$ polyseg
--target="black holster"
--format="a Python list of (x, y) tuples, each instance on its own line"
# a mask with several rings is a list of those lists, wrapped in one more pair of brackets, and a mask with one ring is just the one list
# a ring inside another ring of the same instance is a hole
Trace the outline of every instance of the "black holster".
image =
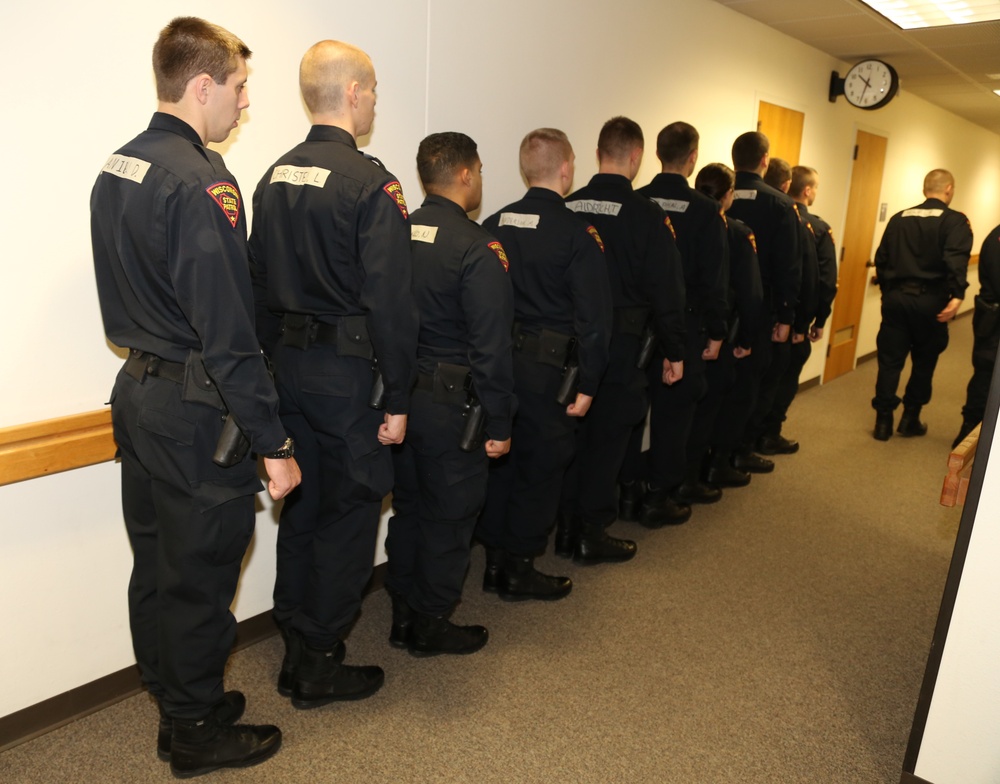
[(466, 393), (466, 401), (463, 412), (465, 421), (459, 443), (460, 450), (464, 452), (473, 452), (482, 446), (485, 434), (486, 420), (486, 413), (475, 391), (471, 373), (466, 376), (464, 386)]
[(658, 340), (655, 328), (651, 322), (646, 324), (640, 339), (640, 344), (636, 362), (637, 369), (644, 370), (647, 368), (652, 358)]
[(554, 401), (561, 406), (568, 406), (574, 402), (578, 392), (580, 380), (580, 369), (578, 359), (578, 342), (576, 338), (571, 338), (567, 345), (561, 383)]
[(373, 380), (372, 388), (368, 405), (371, 408), (377, 410), (384, 410), (386, 406), (386, 392), (384, 379), (378, 365), (377, 359), (374, 359), (372, 364)]
[(224, 424), (212, 458), (213, 462), (222, 467), (228, 468), (241, 462), (246, 456), (249, 450), (250, 442), (242, 432), (231, 413), (227, 413), (224, 420)]

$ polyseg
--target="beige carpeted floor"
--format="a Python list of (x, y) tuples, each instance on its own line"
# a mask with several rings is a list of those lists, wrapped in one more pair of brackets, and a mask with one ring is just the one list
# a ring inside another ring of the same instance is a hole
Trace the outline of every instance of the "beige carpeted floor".
[[(388, 673), (383, 690), (368, 700), (299, 713), (273, 689), (282, 646), (276, 637), (233, 656), (226, 684), (248, 694), (247, 721), (274, 722), (284, 728), (284, 747), (275, 758), (255, 768), (215, 773), (202, 780), (221, 782), (471, 782), (750, 784), (897, 783), (960, 513), (937, 505), (951, 440), (957, 431), (970, 365), (971, 319), (952, 326), (952, 345), (939, 364), (934, 401), (925, 411), (930, 433), (923, 439), (872, 440), (874, 361), (829, 384), (806, 391), (796, 400), (784, 433), (803, 442), (798, 455), (777, 458), (777, 470), (709, 507), (700, 507), (685, 526), (653, 532), (618, 522), (611, 532), (638, 540), (640, 554), (629, 564), (581, 568), (547, 555), (541, 566), (573, 577), (576, 586), (568, 599), (554, 604), (506, 604), (479, 591), (483, 552), (477, 547), (457, 620), (488, 625), (491, 643), (476, 656), (417, 660), (388, 646), (389, 602), (382, 590), (370, 596), (348, 644), (348, 663), (379, 663)], [(156, 709), (144, 694), (0, 755), (0, 781), (16, 784), (43, 782), (165, 782), (173, 779), (154, 753)]]

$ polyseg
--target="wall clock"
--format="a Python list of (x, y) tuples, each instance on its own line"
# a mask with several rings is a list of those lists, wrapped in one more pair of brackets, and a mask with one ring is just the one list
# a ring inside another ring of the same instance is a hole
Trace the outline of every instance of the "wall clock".
[(889, 64), (877, 59), (866, 59), (857, 63), (849, 70), (844, 78), (840, 78), (839, 73), (835, 71), (831, 74), (829, 97), (830, 102), (834, 102), (839, 95), (843, 95), (849, 103), (861, 109), (872, 110), (883, 107), (896, 96), (899, 86), (899, 78), (894, 68)]

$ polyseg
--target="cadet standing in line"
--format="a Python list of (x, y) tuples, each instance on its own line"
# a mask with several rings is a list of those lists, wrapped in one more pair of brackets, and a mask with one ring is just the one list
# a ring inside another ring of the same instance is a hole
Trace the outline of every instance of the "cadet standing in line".
[[(486, 644), (489, 631), (480, 625), (460, 626), (448, 620), (461, 597), (476, 520), (485, 504), (489, 459), (506, 455), (511, 444), (511, 421), (515, 408), (511, 352), (513, 308), (508, 259), (500, 242), (465, 215), (480, 206), (482, 194), (482, 166), (475, 142), (464, 133), (434, 133), (419, 143), (417, 169), (427, 196), (412, 218), (413, 291), (420, 315), (417, 355), (419, 373), (411, 404), (413, 416), (407, 442), (395, 451), (396, 479), (393, 494), (394, 516), (390, 519), (386, 548), (388, 555), (387, 585), (393, 608), (390, 643), (417, 656), (474, 653)], [(471, 426), (480, 406), (483, 421), (481, 433)]]
[(816, 169), (802, 166), (791, 167), (791, 178), (787, 192), (793, 200), (803, 229), (803, 282), (792, 332), (789, 364), (777, 387), (771, 410), (763, 420), (761, 433), (756, 440), (755, 451), (767, 455), (796, 453), (799, 447), (798, 442), (781, 436), (781, 429), (789, 408), (798, 390), (800, 374), (811, 353), (811, 344), (822, 338), (825, 323), (830, 314), (837, 289), (837, 259), (831, 228), (820, 218), (808, 212), (814, 202), (820, 185)]
[[(686, 293), (684, 383), (676, 385), (655, 384), (655, 373), (650, 376), (650, 446), (647, 465), (647, 491), (640, 517), (656, 508), (667, 494), (683, 510), (696, 503), (712, 503), (721, 499), (721, 490), (701, 483), (701, 465), (689, 465), (688, 451), (704, 454), (711, 433), (696, 424), (699, 404), (707, 392), (706, 363), (717, 360), (726, 331), (727, 279), (725, 253), (725, 225), (717, 202), (690, 187), (686, 179), (693, 174), (698, 156), (699, 133), (692, 125), (676, 122), (662, 129), (657, 138), (657, 155), (663, 171), (637, 192), (652, 199), (667, 213), (676, 233), (676, 242), (682, 264)], [(688, 515), (674, 517), (673, 522), (682, 522)]]
[(111, 156), (98, 177), (91, 196), (91, 231), (98, 292), (107, 338), (131, 351), (111, 394), (113, 427), (121, 458), (123, 514), (135, 561), (127, 595), (133, 646), (143, 682), (160, 707), (157, 753), (178, 777), (192, 777), (220, 768), (249, 766), (270, 757), (281, 745), (281, 731), (275, 726), (234, 725), (246, 706), (242, 693), (223, 691), (224, 668), (237, 630), (230, 608), (255, 521), (254, 496), (261, 488), (254, 458), (229, 449), (214, 462), (226, 411), (245, 436), (244, 445), (263, 456), (270, 495), (278, 500), (294, 489), (301, 477), (286, 431), (278, 417), (278, 401), (254, 332), (253, 301), (247, 266), (245, 209), (239, 187), (219, 155), (205, 145), (225, 141), (249, 103), (246, 87), (248, 47), (228, 31), (194, 17), (177, 17), (161, 31), (152, 53), (158, 104), (148, 129)]
[[(628, 560), (636, 554), (635, 542), (609, 537), (604, 528), (615, 520), (618, 505), (616, 495), (617, 481), (632, 427), (643, 419), (647, 406), (645, 371), (638, 367), (641, 335), (650, 318), (665, 350), (660, 383), (674, 384), (683, 378), (684, 334), (684, 291), (683, 274), (667, 216), (658, 205), (634, 192), (631, 183), (638, 171), (643, 153), (643, 134), (637, 123), (625, 117), (615, 117), (603, 125), (598, 142), (599, 173), (583, 188), (568, 196), (567, 206), (594, 223), (604, 243), (614, 310), (609, 363), (589, 412), (580, 429), (574, 460), (564, 488), (556, 540), (556, 554), (572, 555), (577, 562), (587, 564)], [(650, 518), (643, 522), (655, 528), (667, 520)]]
[(747, 132), (734, 141), (732, 153), (736, 175), (733, 205), (727, 214), (746, 223), (755, 235), (766, 308), (771, 317), (760, 324), (750, 359), (754, 373), (746, 391), (746, 402), (733, 411), (722, 412), (731, 439), (737, 439), (732, 449), (721, 444), (713, 456), (713, 466), (719, 468), (727, 459), (737, 471), (765, 473), (773, 470), (774, 462), (753, 454), (750, 434), (756, 431), (770, 407), (773, 391), (788, 360), (788, 343), (801, 283), (801, 262), (799, 244), (799, 223), (791, 199), (765, 183), (762, 176), (767, 170), (770, 158), (768, 137), (758, 132)]
[[(410, 291), (411, 270), (408, 215), (400, 184), (381, 164), (358, 151), (356, 137), (369, 133), (374, 117), (376, 78), (370, 58), (358, 48), (336, 41), (321, 41), (307, 51), (300, 65), (300, 88), (314, 123), (305, 141), (281, 157), (261, 179), (254, 196), (254, 216), (250, 247), (256, 286), (259, 335), (274, 362), (283, 423), (294, 436), (307, 482), (288, 498), (282, 510), (278, 534), (274, 616), (287, 644), (277, 687), (300, 710), (334, 701), (367, 697), (382, 686), (384, 675), (378, 666), (344, 666), (344, 639), (359, 611), (363, 591), (371, 575), (382, 500), (392, 487), (392, 464), (389, 446), (404, 440), (415, 359), (416, 312)], [(384, 412), (371, 406), (374, 357), (385, 389)]]
[[(507, 600), (534, 599), (554, 600), (566, 596), (573, 586), (569, 578), (544, 575), (534, 568), (534, 557), (543, 553), (558, 507), (563, 477), (572, 458), (578, 419), (587, 414), (607, 363), (612, 314), (610, 289), (601, 240), (597, 230), (567, 208), (563, 200), (573, 181), (575, 156), (565, 133), (544, 127), (528, 134), (521, 143), (519, 157), (521, 172), (530, 187), (525, 197), (486, 219), (482, 225), (502, 242), (508, 256), (514, 297), (514, 377), (518, 406), (511, 452), (491, 466), (486, 505), (476, 533), (488, 550), (483, 588)], [(567, 398), (558, 402), (561, 387), (575, 374), (579, 384), (568, 388)]]
[[(965, 215), (949, 208), (954, 195), (955, 180), (949, 171), (936, 169), (926, 174), (923, 185), (924, 202), (894, 215), (887, 225), (875, 255), (875, 268), (882, 295), (882, 320), (877, 339), (878, 374), (872, 406), (877, 411), (874, 439), (885, 441), (892, 436), (894, 413), (900, 402), (905, 406), (896, 432), (906, 436), (923, 436), (927, 426), (919, 420), (922, 407), (930, 401), (933, 375), (939, 355), (948, 345), (948, 322), (956, 316), (967, 286), (966, 274), (973, 241), (971, 228)], [(912, 368), (902, 401), (897, 395), (899, 380), (907, 355), (911, 356)]]

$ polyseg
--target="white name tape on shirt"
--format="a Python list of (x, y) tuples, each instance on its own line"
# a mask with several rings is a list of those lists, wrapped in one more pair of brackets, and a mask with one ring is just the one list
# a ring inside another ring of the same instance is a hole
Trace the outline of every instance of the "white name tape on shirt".
[(691, 202), (681, 200), (667, 199), (656, 197), (652, 197), (652, 200), (658, 204), (663, 209), (668, 212), (685, 213)]
[(289, 165), (283, 165), (274, 167), (269, 184), (280, 182), (295, 186), (311, 185), (320, 188), (324, 187), (331, 170), (319, 167), (301, 167)]
[(621, 203), (599, 200), (583, 199), (565, 203), (567, 207), (575, 212), (581, 212), (606, 215), (618, 216), (622, 207)]
[(902, 217), (917, 217), (921, 218), (936, 217), (941, 217), (945, 211), (939, 208), (925, 209), (913, 208), (915, 209), (909, 209), (902, 212)]
[(433, 226), (415, 225), (411, 225), (411, 240), (432, 244), (435, 243), (437, 231), (439, 227)]
[(743, 190), (734, 190), (734, 199), (744, 199), (755, 200), (757, 195), (758, 191), (753, 189), (747, 189)]
[(509, 226), (528, 229), (537, 229), (540, 220), (540, 216), (536, 214), (522, 214), (505, 212), (501, 214), (499, 221), (499, 226)]
[(107, 173), (138, 183), (142, 182), (150, 167), (149, 163), (140, 159), (116, 154), (111, 156), (102, 168), (102, 172)]

